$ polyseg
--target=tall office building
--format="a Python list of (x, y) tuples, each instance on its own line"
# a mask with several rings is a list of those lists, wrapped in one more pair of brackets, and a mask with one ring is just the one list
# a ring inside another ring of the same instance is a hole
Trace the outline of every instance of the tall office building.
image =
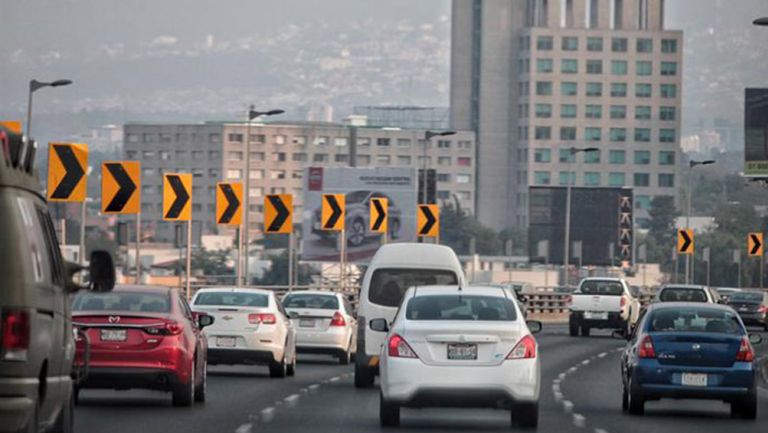
[[(678, 196), (678, 180), (682, 61), (682, 31), (664, 30), (664, 0), (454, 0), (453, 7), (451, 77), (451, 124), (453, 128), (475, 130), (477, 135), (477, 215), (481, 221), (496, 228), (527, 225), (528, 187), (534, 185), (618, 186), (634, 187), (637, 219), (642, 224), (653, 196), (661, 195)], [(570, 157), (570, 147), (598, 147), (599, 151)]]

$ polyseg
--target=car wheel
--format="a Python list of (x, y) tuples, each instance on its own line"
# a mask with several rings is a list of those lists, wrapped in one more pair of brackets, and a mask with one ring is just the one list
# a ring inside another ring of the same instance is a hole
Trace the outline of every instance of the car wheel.
[(628, 410), (630, 414), (635, 415), (644, 415), (644, 406), (645, 402), (639, 387), (633, 386), (635, 381), (630, 377), (627, 387), (629, 388), (628, 397), (629, 397), (628, 406)]
[(400, 422), (400, 407), (396, 404), (389, 402), (384, 399), (383, 394), (380, 393), (380, 424), (386, 427), (399, 426)]
[(351, 225), (351, 230), (348, 236), (348, 245), (354, 247), (360, 246), (364, 242), (365, 238), (366, 228), (363, 220), (359, 219), (355, 219)]
[(348, 365), (351, 361), (351, 348), (352, 344), (351, 341), (348, 345), (346, 350), (342, 352), (338, 355), (339, 364), (342, 365)]
[(291, 363), (287, 365), (286, 372), (288, 376), (294, 376), (296, 371), (297, 357), (297, 356), (294, 348), (294, 354)]
[(34, 403), (34, 410), (25, 430), (28, 433), (39, 433), (39, 405), (36, 400)]
[(72, 433), (74, 429), (73, 427), (74, 413), (74, 387), (70, 397), (65, 403), (62, 408), (50, 433)]
[(626, 385), (622, 385), (622, 410), (623, 412), (627, 412), (629, 408), (629, 396)]
[(270, 377), (275, 378), (282, 378), (286, 377), (287, 373), (287, 367), (285, 357), (285, 353), (280, 362), (274, 362), (270, 363), (269, 369)]
[(200, 383), (195, 387), (195, 395), (194, 397), (196, 402), (205, 402), (206, 398), (207, 386), (207, 361), (203, 361), (202, 376)]
[(527, 429), (532, 429), (538, 427), (539, 409), (538, 401), (531, 403), (524, 403), (516, 404), (511, 415), (513, 424), (517, 423), (521, 427)]
[(80, 388), (76, 386), (73, 386), (73, 396), (74, 404), (77, 405), (79, 404)]
[(356, 357), (354, 382), (356, 388), (368, 388), (373, 386), (375, 378), (370, 368), (362, 363), (364, 357)]
[(581, 324), (581, 336), (585, 337), (589, 337), (590, 333), (590, 328), (586, 325)]
[(756, 391), (752, 391), (748, 396), (742, 399), (739, 399), (731, 403), (731, 416), (735, 418), (740, 417), (744, 419), (753, 420), (757, 418), (757, 395)]
[(579, 332), (579, 324), (576, 322), (571, 322), (569, 325), (569, 329), (570, 335), (571, 337), (575, 337), (578, 336)]
[(172, 403), (174, 406), (185, 407), (192, 406), (195, 395), (195, 366), (193, 360), (189, 381), (185, 384), (179, 384), (176, 389), (172, 393)]

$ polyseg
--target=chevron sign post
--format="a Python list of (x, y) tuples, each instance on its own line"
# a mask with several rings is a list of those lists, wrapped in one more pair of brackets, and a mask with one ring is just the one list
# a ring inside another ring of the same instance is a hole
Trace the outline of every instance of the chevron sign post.
[(140, 204), (141, 176), (140, 161), (107, 161), (102, 164), (102, 196), (101, 201), (103, 214), (136, 214), (136, 246), (135, 255), (136, 267), (135, 280), (136, 284), (141, 284), (140, 248), (141, 238), (141, 208)]
[(186, 296), (188, 301), (190, 299), (191, 289), (191, 256), (192, 234), (192, 188), (193, 176), (189, 173), (169, 173), (164, 174), (163, 185), (163, 219), (167, 221), (187, 221), (186, 249), (187, 253), (186, 262)]

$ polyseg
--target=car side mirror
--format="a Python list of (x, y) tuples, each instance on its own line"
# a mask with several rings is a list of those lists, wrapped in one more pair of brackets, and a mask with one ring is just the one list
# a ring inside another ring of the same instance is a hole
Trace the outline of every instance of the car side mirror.
[(527, 320), (526, 323), (531, 334), (536, 334), (542, 331), (543, 326), (542, 322), (535, 320)]
[(197, 323), (198, 325), (201, 329), (211, 325), (215, 322), (215, 318), (214, 317), (207, 314), (199, 314), (197, 318)]
[(388, 332), (389, 330), (389, 325), (386, 319), (380, 318), (376, 319), (374, 319), (370, 320), (369, 325), (371, 330), (378, 332)]
[(763, 340), (761, 335), (757, 334), (749, 334), (749, 340), (751, 344), (756, 345), (761, 344)]
[(628, 335), (626, 331), (627, 330), (621, 329), (619, 330), (614, 330), (611, 335), (614, 338), (626, 340), (628, 340)]

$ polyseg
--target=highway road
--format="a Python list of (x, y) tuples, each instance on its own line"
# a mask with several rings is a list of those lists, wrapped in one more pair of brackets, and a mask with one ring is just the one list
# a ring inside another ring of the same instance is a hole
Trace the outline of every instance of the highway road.
[[(76, 433), (168, 433), (174, 431), (189, 433), (323, 432), (377, 432), (382, 430), (378, 420), (378, 388), (359, 390), (352, 385), (353, 369), (335, 364), (330, 358), (306, 356), (301, 358), (296, 377), (284, 379), (270, 379), (265, 367), (213, 367), (209, 368), (208, 402), (191, 408), (173, 408), (168, 395), (145, 391), (83, 391), (80, 404), (76, 410)], [(570, 338), (564, 326), (547, 325), (538, 337), (542, 362), (542, 384), (539, 432), (687, 432), (754, 432), (768, 424), (768, 392), (764, 387), (760, 392), (758, 421), (730, 420), (728, 406), (719, 402), (666, 400), (648, 403), (643, 418), (621, 413), (619, 362), (619, 351), (624, 341), (611, 338), (608, 332), (595, 332), (592, 338)], [(436, 409), (413, 410), (403, 409), (401, 432), (441, 431), (474, 431), (489, 432), (510, 430), (508, 412), (488, 410)], [(768, 341), (755, 348), (764, 357), (768, 351)]]

